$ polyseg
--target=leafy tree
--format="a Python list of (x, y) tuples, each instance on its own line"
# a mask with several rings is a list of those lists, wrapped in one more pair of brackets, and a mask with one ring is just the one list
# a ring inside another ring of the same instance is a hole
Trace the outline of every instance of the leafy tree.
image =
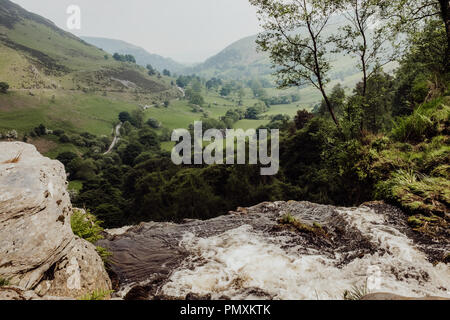
[(330, 67), (330, 62), (327, 58), (328, 45), (330, 41), (324, 34), (324, 29), (327, 25), (331, 15), (335, 12), (336, 6), (329, 1), (305, 0), (301, 1), (287, 2), (280, 0), (269, 1), (265, 0), (250, 0), (250, 3), (257, 7), (259, 17), (263, 22), (264, 32), (259, 35), (257, 42), (260, 49), (269, 52), (271, 60), (277, 70), (276, 73), (280, 87), (301, 86), (309, 83), (320, 91), (330, 114), (335, 124), (339, 126), (338, 120), (335, 114), (331, 103), (326, 92), (326, 86), (329, 81), (327, 77)]
[(5, 82), (0, 82), (0, 93), (5, 94), (7, 93), (9, 88), (9, 84)]
[(225, 97), (229, 95), (231, 92), (231, 88), (228, 86), (224, 86), (221, 88), (220, 95)]
[(123, 111), (125, 112), (121, 112), (118, 117), (121, 122), (124, 123), (131, 120), (131, 116), (129, 112)]
[(157, 71), (149, 64), (147, 64), (146, 69), (148, 70), (148, 74), (151, 76), (156, 75)]
[(198, 93), (192, 93), (189, 99), (189, 102), (192, 104), (196, 105), (203, 106), (204, 102), (204, 99), (202, 95)]
[(395, 53), (399, 52), (398, 48), (392, 49), (388, 47), (388, 40), (392, 35), (382, 23), (374, 24), (380, 13), (380, 8), (386, 0), (338, 0), (342, 5), (341, 10), (348, 23), (340, 28), (340, 32), (331, 38), (335, 43), (337, 48), (334, 52), (344, 52), (353, 56), (359, 60), (358, 66), (363, 73), (362, 88), (362, 97), (366, 94), (367, 83), (368, 79), (384, 65), (392, 61), (397, 57)]
[(74, 153), (69, 151), (70, 152), (64, 152), (58, 155), (56, 159), (62, 163), (66, 166), (73, 160), (79, 157)]
[(169, 70), (165, 69), (163, 71), (163, 75), (169, 77), (171, 76), (171, 72)]
[(306, 110), (299, 110), (296, 115), (294, 119), (295, 125), (297, 129), (303, 129), (308, 122), (315, 117), (314, 116), (314, 115)]
[(144, 120), (144, 112), (140, 109), (135, 109), (137, 110), (133, 110), (130, 116), (131, 116), (130, 120), (129, 122), (134, 126), (137, 128), (141, 128), (143, 126)]
[(392, 31), (403, 32), (407, 31), (414, 32), (421, 28), (425, 24), (431, 20), (440, 19), (444, 26), (446, 43), (445, 44), (446, 48), (444, 54), (445, 68), (444, 66), (445, 72), (450, 72), (450, 2), (447, 0), (417, 0), (413, 1), (405, 0), (391, 0), (382, 6), (383, 10), (382, 14), (384, 19), (388, 20), (393, 27)]
[(160, 125), (159, 121), (153, 118), (149, 118), (151, 119), (148, 119), (146, 123), (152, 128), (157, 129), (161, 126)]
[[(338, 83), (338, 84), (334, 86), (330, 95), (329, 96), (329, 102), (334, 110), (337, 116), (341, 115), (344, 107), (346, 97), (344, 88), (342, 87), (340, 83)], [(323, 99), (321, 105), (319, 109), (319, 114), (324, 115), (325, 115), (329, 112), (327, 110), (328, 108), (326, 103)]]

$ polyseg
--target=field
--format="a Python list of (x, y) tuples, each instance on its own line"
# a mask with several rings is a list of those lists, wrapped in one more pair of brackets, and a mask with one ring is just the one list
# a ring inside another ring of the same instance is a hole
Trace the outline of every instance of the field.
[(89, 132), (96, 135), (111, 135), (113, 126), (118, 120), (118, 114), (122, 111), (131, 111), (139, 107), (135, 103), (124, 101), (92, 94), (85, 94), (81, 92), (53, 90), (39, 90), (31, 97), (27, 91), (15, 91), (5, 95), (0, 95), (0, 131), (15, 129), (21, 134), (27, 133), (35, 127), (42, 123), (48, 128), (53, 130), (60, 129), (70, 133), (74, 133)]

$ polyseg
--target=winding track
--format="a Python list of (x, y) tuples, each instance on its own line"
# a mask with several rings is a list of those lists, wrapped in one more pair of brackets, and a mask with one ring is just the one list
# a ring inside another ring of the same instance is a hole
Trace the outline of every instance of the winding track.
[(114, 148), (119, 141), (120, 139), (120, 129), (123, 123), (121, 121), (115, 128), (115, 135), (113, 140), (108, 150), (108, 151), (105, 152), (104, 155), (109, 154)]

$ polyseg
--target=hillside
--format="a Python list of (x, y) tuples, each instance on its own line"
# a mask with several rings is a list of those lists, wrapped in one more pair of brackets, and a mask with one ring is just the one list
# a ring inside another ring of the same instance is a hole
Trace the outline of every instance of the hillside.
[[(239, 40), (233, 43), (214, 56), (209, 58), (205, 62), (187, 70), (188, 73), (196, 73), (208, 77), (214, 76), (229, 79), (238, 80), (236, 79), (244, 80), (263, 77), (272, 80), (271, 74), (274, 72), (268, 54), (264, 52), (259, 52), (256, 45), (257, 35), (253, 35)], [(336, 80), (348, 86), (354, 86), (355, 82), (355, 78), (359, 77), (360, 71), (356, 68), (357, 62), (350, 57), (341, 54), (331, 56), (332, 64), (332, 71), (330, 74), (330, 80)], [(346, 21), (343, 16), (334, 16), (324, 30), (325, 35), (331, 31), (343, 25)], [(304, 31), (298, 30), (299, 34)]]
[(178, 91), (170, 86), (169, 79), (149, 76), (144, 68), (134, 64), (117, 62), (107, 53), (60, 29), (49, 20), (25, 10), (19, 6), (7, 0), (0, 0), (0, 80), (9, 84), (10, 90), (8, 94), (0, 95), (0, 133), (14, 129), (22, 136), (43, 122), (51, 130), (60, 129), (75, 133), (88, 132), (98, 135), (109, 135), (120, 111), (134, 111), (139, 105), (162, 101), (179, 95)]
[(110, 54), (118, 53), (121, 54), (129, 54), (133, 55), (136, 59), (137, 64), (145, 67), (148, 64), (152, 65), (155, 68), (160, 71), (166, 69), (176, 73), (180, 72), (185, 69), (185, 66), (169, 58), (166, 58), (156, 54), (152, 54), (140, 47), (128, 43), (124, 41), (112, 39), (105, 38), (89, 37), (81, 37), (84, 41), (97, 47), (102, 49)]

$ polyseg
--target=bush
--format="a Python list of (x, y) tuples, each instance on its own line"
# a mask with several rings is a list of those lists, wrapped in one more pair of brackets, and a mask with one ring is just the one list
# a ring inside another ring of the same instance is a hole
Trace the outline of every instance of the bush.
[(0, 287), (9, 285), (10, 283), (8, 279), (2, 278), (0, 276)]
[(158, 129), (160, 127), (160, 123), (158, 122), (159, 121), (153, 118), (151, 118), (146, 122), (151, 128)]
[(108, 299), (113, 292), (112, 290), (96, 290), (91, 293), (86, 295), (79, 298), (79, 300), (103, 300)]
[(104, 230), (100, 225), (102, 221), (98, 221), (97, 218), (88, 212), (84, 213), (81, 211), (75, 209), (71, 217), (71, 225), (73, 233), (77, 236), (89, 242), (94, 243), (104, 238), (100, 233)]
[(0, 82), (0, 93), (6, 94), (7, 93), (9, 88), (9, 84), (5, 82)]
[(59, 141), (62, 143), (70, 143), (70, 139), (66, 134), (62, 134), (59, 138)]

